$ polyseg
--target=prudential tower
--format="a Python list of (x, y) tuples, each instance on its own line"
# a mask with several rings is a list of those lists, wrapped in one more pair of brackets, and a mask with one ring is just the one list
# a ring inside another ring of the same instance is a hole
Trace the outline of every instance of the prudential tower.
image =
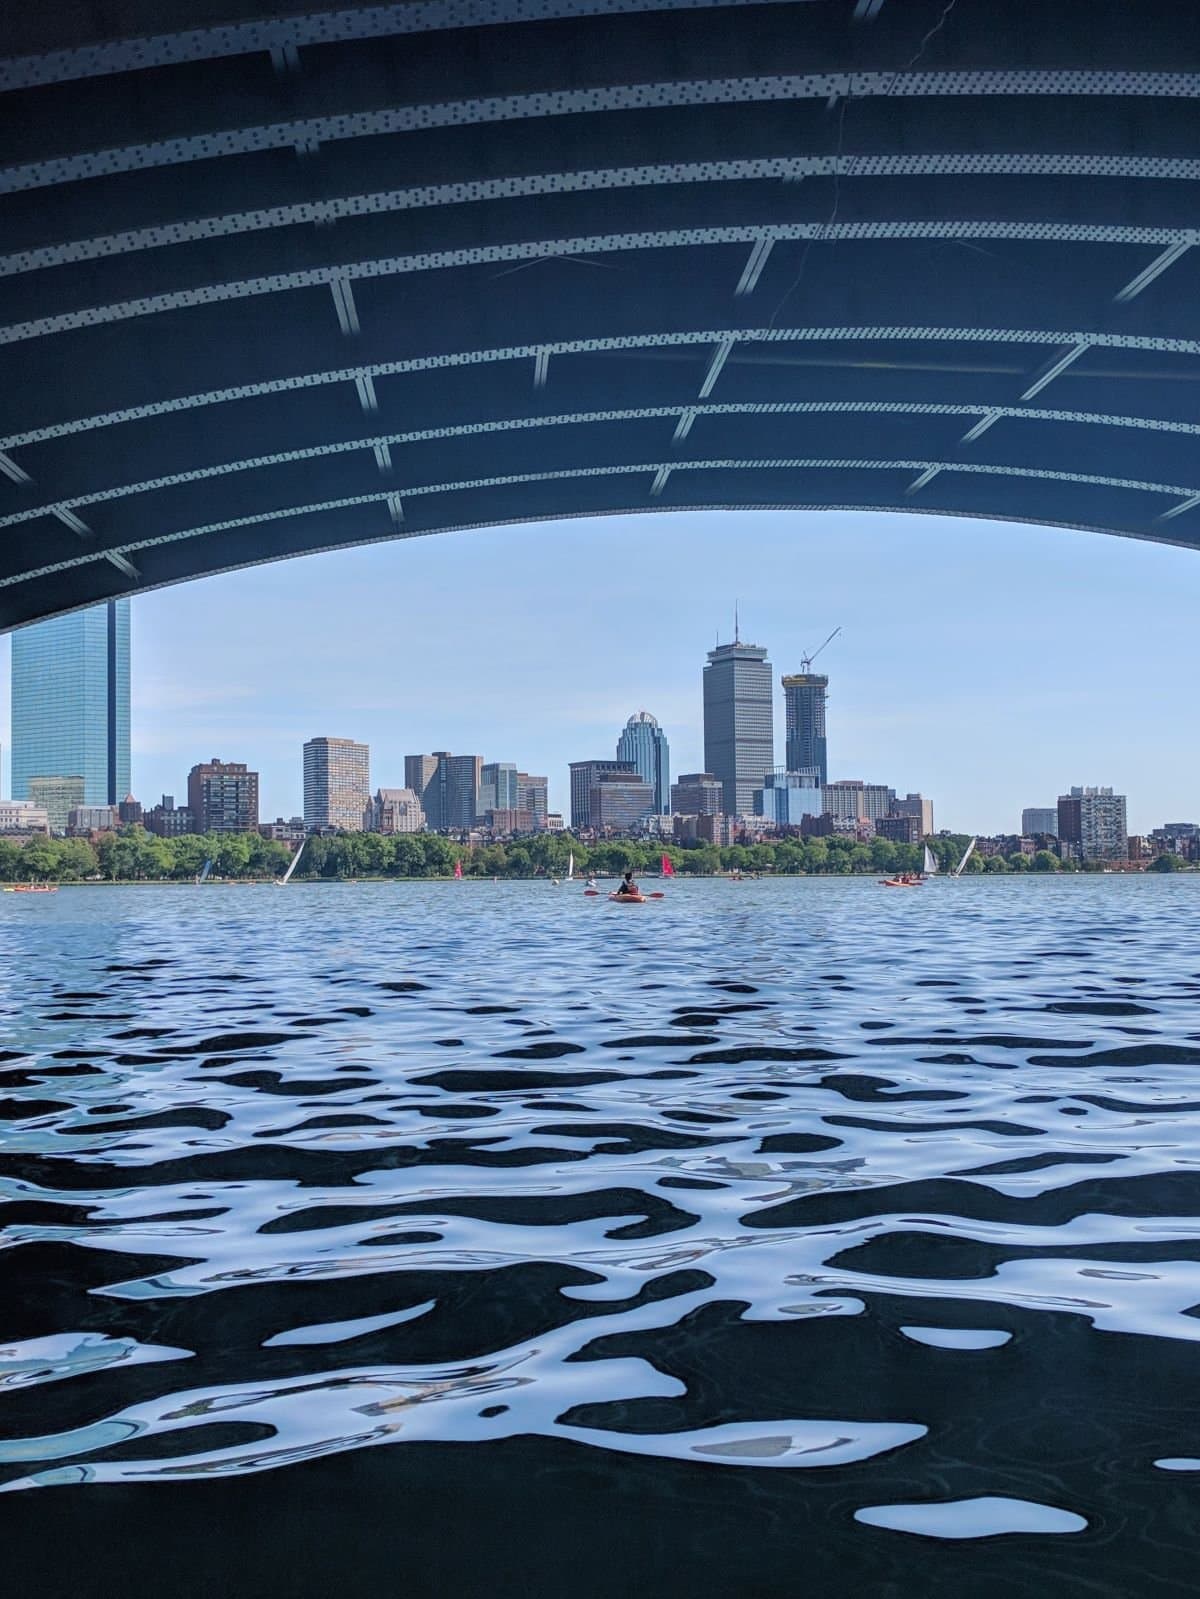
[(725, 815), (752, 815), (754, 791), (763, 786), (765, 776), (774, 766), (772, 668), (765, 648), (745, 643), (735, 636), (735, 642), (710, 650), (703, 676), (704, 736), (705, 766), (722, 784)]

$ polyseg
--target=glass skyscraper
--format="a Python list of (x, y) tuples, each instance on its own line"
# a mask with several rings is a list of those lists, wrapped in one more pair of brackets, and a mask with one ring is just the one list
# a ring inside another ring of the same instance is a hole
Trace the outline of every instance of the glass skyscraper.
[(30, 779), (38, 777), (83, 777), (85, 805), (118, 804), (130, 790), (130, 609), (125, 598), (24, 627), (12, 634), (11, 714), (12, 722), (12, 798), (28, 799)]
[(709, 653), (703, 676), (705, 769), (722, 783), (724, 815), (753, 815), (755, 791), (762, 789), (766, 774), (774, 768), (772, 668), (765, 649), (738, 641), (719, 646)]
[(654, 792), (654, 811), (659, 814), (670, 811), (670, 789), (669, 746), (665, 735), (655, 717), (643, 710), (630, 717), (615, 748), (617, 761), (632, 763), (643, 781), (651, 786)]
[(785, 753), (786, 767), (789, 771), (817, 770), (822, 787), (828, 783), (826, 723), (826, 698), (829, 680), (824, 674), (801, 673), (783, 676), (782, 680), (785, 702), (786, 749)]

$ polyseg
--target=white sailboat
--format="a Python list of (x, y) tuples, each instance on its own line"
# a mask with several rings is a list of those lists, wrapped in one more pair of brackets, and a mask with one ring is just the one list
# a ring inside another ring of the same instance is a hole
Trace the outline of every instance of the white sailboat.
[(927, 843), (924, 846), (924, 855), (922, 872), (924, 876), (938, 875), (939, 869), (937, 860)]
[(308, 838), (304, 838), (298, 847), (282, 879), (275, 879), (275, 886), (282, 887), (288, 883), (294, 872), (306, 845)]
[(961, 876), (965, 867), (972, 856), (976, 847), (977, 839), (972, 837), (960, 861), (953, 874), (956, 879)]
[(568, 871), (566, 877), (566, 882), (573, 882), (575, 875), (575, 866), (573, 850), (569, 855)]

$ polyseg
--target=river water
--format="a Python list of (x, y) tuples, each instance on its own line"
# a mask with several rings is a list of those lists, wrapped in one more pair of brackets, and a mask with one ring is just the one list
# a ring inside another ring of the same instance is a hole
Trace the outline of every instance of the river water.
[(631, 908), (546, 884), (436, 883), (63, 889), (57, 896), (0, 895), (0, 1541), (12, 1593), (91, 1595), (625, 1594), (1151, 1594), (1193, 1592), (1200, 1493), (1200, 878), (935, 881), (904, 893), (850, 880), (672, 883), (665, 900)]

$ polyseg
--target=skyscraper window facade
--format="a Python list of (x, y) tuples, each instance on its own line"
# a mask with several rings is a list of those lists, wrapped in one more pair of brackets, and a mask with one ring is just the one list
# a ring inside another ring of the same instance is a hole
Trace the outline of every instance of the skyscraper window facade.
[(429, 755), (407, 756), (405, 760), (406, 787), (413, 789), (421, 803), (426, 817), (426, 826), (433, 831), (466, 830), (474, 826), (478, 815), (483, 757), (472, 755), (457, 756), (442, 750)]
[(821, 787), (828, 783), (826, 723), (826, 698), (829, 680), (827, 675), (800, 673), (782, 677), (785, 701), (785, 759), (787, 771), (817, 770)]
[(736, 641), (729, 645), (719, 645), (709, 653), (703, 676), (704, 742), (704, 767), (722, 783), (724, 815), (753, 815), (754, 792), (762, 788), (766, 774), (774, 768), (772, 670), (765, 648)]
[(631, 762), (644, 782), (650, 785), (654, 793), (654, 811), (659, 814), (670, 811), (670, 762), (668, 741), (656, 718), (643, 709), (630, 717), (617, 743), (616, 756), (618, 761)]
[(529, 813), (534, 830), (541, 831), (547, 827), (548, 807), (548, 780), (547, 776), (517, 772), (517, 810)]
[(363, 830), (365, 812), (370, 799), (369, 762), (369, 746), (344, 738), (318, 737), (307, 741), (303, 747), (304, 820), (307, 828), (334, 828), (346, 831)]
[(13, 633), (11, 689), (12, 743), (12, 795), (17, 799), (28, 798), (30, 779), (82, 777), (85, 804), (117, 804), (130, 788), (130, 633), (128, 600), (121, 599), (42, 622)]
[(1058, 836), (1059, 815), (1057, 807), (1025, 807), (1022, 812), (1021, 832), (1023, 836), (1049, 835)]
[(519, 808), (519, 774), (514, 762), (488, 762), (481, 766), (478, 808), (480, 816), (495, 810), (514, 811)]
[(592, 793), (600, 781), (609, 776), (637, 779), (638, 775), (634, 762), (621, 760), (590, 760), (569, 763), (570, 783), (571, 827), (576, 831), (594, 826), (591, 810)]
[(1128, 852), (1126, 812), (1126, 796), (1113, 793), (1112, 787), (1074, 786), (1067, 795), (1058, 798), (1058, 834), (1065, 852), (1084, 861), (1125, 860)]

